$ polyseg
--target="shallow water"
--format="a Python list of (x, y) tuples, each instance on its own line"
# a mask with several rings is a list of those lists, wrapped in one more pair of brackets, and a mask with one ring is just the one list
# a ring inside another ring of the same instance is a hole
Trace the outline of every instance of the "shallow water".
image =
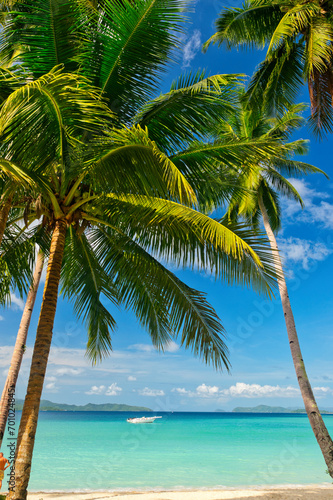
[[(39, 421), (29, 490), (97, 490), (175, 488), (182, 487), (208, 488), (218, 486), (240, 486), (282, 484), (305, 484), (331, 482), (325, 471), (326, 467), (306, 416), (286, 414), (186, 413), (158, 413), (164, 417), (153, 424), (130, 425), (125, 420), (134, 413), (116, 412), (41, 412)], [(333, 435), (333, 414), (324, 417), (329, 430)]]

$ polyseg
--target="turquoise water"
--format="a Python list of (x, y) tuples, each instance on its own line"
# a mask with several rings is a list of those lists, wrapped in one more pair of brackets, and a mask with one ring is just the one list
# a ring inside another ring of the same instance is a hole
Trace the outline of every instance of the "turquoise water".
[[(164, 417), (153, 424), (135, 425), (126, 422), (126, 418), (134, 415), (126, 413), (86, 412), (42, 412), (40, 416), (36, 440), (30, 486), (29, 490), (98, 490), (174, 488), (265, 485), (272, 484), (304, 484), (329, 482), (329, 477), (325, 472), (326, 467), (305, 415), (272, 415), (221, 413), (160, 413)], [(333, 434), (333, 416), (324, 416), (329, 431)]]

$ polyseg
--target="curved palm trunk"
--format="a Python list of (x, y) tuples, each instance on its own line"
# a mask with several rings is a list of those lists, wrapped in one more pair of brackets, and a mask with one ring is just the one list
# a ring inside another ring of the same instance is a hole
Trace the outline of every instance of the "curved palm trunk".
[(290, 302), (282, 265), (278, 250), (276, 239), (270, 225), (268, 216), (262, 200), (258, 201), (263, 218), (264, 226), (274, 254), (274, 258), (275, 268), (278, 275), (278, 284), (285, 320), (292, 357), (305, 408), (312, 428), (315, 436), (320, 447), (331, 477), (333, 477), (333, 442), (326, 427), (319, 410), (307, 375), (299, 343), (293, 314)]
[(13, 196), (11, 195), (4, 201), (0, 209), (0, 244), (1, 246), (2, 239), (5, 231), (9, 213), (11, 208), (12, 200)]
[(42, 252), (39, 252), (33, 277), (33, 281), (29, 291), (18, 332), (10, 366), (0, 403), (0, 449), (1, 447), (9, 410), (10, 392), (16, 385), (17, 380), (22, 361), (29, 327), (32, 313), (39, 285), (44, 263), (44, 256)]
[(66, 229), (67, 227), (65, 219), (56, 220), (55, 228), (52, 237), (49, 259), (41, 309), (32, 360), (27, 392), (22, 413), (18, 436), (17, 444), (15, 468), (15, 476), (16, 480), (15, 491), (10, 491), (6, 499), (15, 500), (26, 500), (28, 483), (30, 478), (31, 466), (40, 402), (52, 338), (54, 319), (56, 310), (61, 269), (65, 243)]

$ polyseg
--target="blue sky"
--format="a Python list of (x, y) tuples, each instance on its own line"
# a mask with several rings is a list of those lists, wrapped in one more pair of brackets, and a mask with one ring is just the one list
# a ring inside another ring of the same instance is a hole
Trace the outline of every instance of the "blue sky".
[[(215, 307), (227, 331), (232, 367), (231, 373), (217, 373), (174, 343), (162, 354), (155, 351), (148, 336), (138, 325), (134, 317), (126, 311), (113, 310), (119, 327), (113, 338), (113, 354), (101, 364), (93, 368), (85, 357), (86, 334), (83, 326), (75, 321), (70, 305), (60, 299), (54, 329), (54, 337), (43, 397), (53, 401), (79, 404), (113, 402), (147, 406), (156, 410), (193, 411), (213, 411), (218, 408), (230, 410), (237, 406), (251, 406), (265, 404), (299, 408), (302, 404), (293, 367), (280, 302), (268, 302), (250, 290), (227, 286), (202, 273), (178, 269), (175, 273), (189, 285), (207, 293), (209, 302)], [(333, 337), (332, 319), (333, 307), (331, 280), (333, 264), (333, 198), (333, 183), (318, 174), (302, 180), (296, 180), (295, 184), (307, 205), (303, 211), (294, 203), (283, 200), (283, 229), (278, 237), (289, 277), (289, 290), (306, 366), (320, 406), (324, 408), (333, 408), (333, 376), (331, 368)], [(229, 51), (212, 47), (203, 55), (200, 47), (214, 32), (214, 22), (223, 4), (216, 0), (196, 1), (179, 65), (173, 67), (163, 81), (162, 88), (167, 90), (172, 80), (183, 71), (207, 68), (208, 73), (243, 73), (250, 76), (264, 53)], [(0, 311), (2, 331), (0, 346), (0, 385), (5, 379), (23, 306), (22, 300), (14, 296), (11, 309)], [(305, 128), (299, 136), (311, 139), (310, 153), (305, 160), (333, 175), (331, 160), (331, 138), (318, 144)], [(41, 298), (40, 292), (31, 325), (27, 349), (17, 389), (17, 397), (24, 396)], [(227, 6), (238, 5), (232, 2), (223, 2)], [(305, 93), (301, 100), (308, 99)]]

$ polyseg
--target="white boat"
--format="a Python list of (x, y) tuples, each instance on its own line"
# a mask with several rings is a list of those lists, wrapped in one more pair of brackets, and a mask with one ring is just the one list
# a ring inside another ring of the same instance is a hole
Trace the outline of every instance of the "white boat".
[(144, 416), (142, 417), (129, 418), (128, 417), (127, 422), (136, 424), (145, 423), (153, 423), (156, 419), (161, 418), (163, 417), (159, 416), (145, 417)]

